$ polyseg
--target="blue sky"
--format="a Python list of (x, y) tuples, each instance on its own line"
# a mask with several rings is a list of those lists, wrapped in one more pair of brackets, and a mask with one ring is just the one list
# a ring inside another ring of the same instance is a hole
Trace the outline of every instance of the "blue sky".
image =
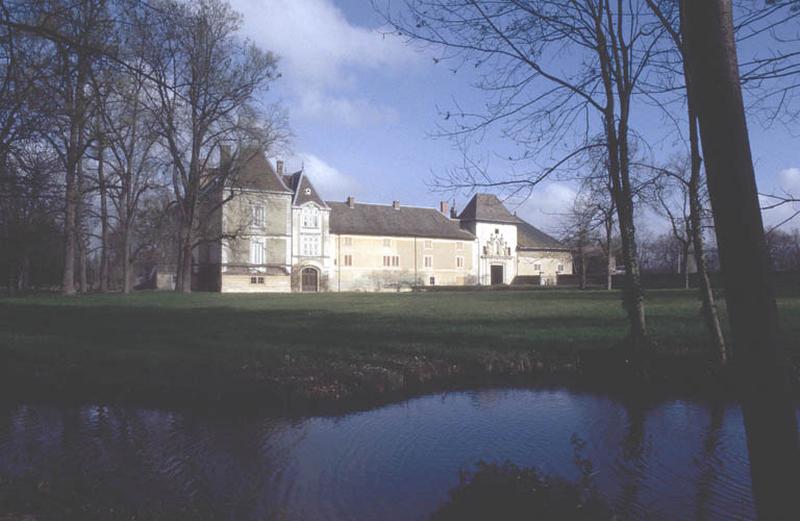
[[(280, 102), (288, 111), (294, 136), (290, 149), (282, 153), (291, 169), (302, 165), (326, 198), (342, 200), (349, 194), (365, 202), (389, 202), (397, 198), (401, 204), (435, 206), (443, 195), (432, 192), (429, 186), (434, 175), (440, 175), (461, 162), (462, 156), (448, 140), (431, 138), (440, 120), (438, 109), (452, 107), (454, 101), (469, 105), (480, 104), (483, 94), (473, 88), (469, 71), (451, 72), (447, 62), (434, 63), (433, 50), (413, 48), (400, 38), (385, 33), (368, 0), (231, 0), (233, 7), (244, 15), (243, 33), (262, 47), (279, 54), (282, 77), (264, 98), (266, 102)], [(800, 129), (781, 126), (766, 129), (751, 121), (750, 132), (760, 191), (769, 192), (785, 189), (800, 193)], [(567, 209), (576, 195), (573, 185), (566, 181), (552, 180), (537, 187), (527, 201), (514, 201), (510, 206), (535, 225), (557, 233), (560, 213)], [(637, 128), (646, 135), (656, 134), (666, 126), (660, 115), (644, 112)], [(672, 140), (655, 140), (655, 154), (668, 157), (674, 146)], [(791, 210), (787, 208), (766, 214), (767, 223), (779, 221)], [(483, 148), (501, 150), (506, 143), (489, 140)], [(457, 197), (456, 205), (461, 209), (468, 199), (465, 193)], [(509, 168), (501, 162), (490, 162), (491, 169)]]

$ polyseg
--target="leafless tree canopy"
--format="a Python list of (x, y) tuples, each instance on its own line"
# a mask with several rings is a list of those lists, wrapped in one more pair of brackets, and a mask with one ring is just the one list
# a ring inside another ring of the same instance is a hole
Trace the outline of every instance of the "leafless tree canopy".
[[(240, 18), (224, 0), (1, 0), (0, 5), (0, 42), (3, 60), (0, 81), (0, 154), (2, 158), (1, 197), (17, 202), (24, 192), (32, 204), (3, 207), (2, 236), (21, 245), (2, 260), (9, 289), (54, 285), (51, 265), (46, 278), (31, 262), (31, 255), (21, 244), (35, 214), (46, 215), (52, 237), (61, 237), (63, 254), (55, 264), (62, 267), (60, 286), (66, 294), (88, 290), (90, 281), (101, 290), (117, 287), (128, 292), (134, 283), (131, 268), (138, 254), (149, 249), (141, 235), (145, 223), (162, 233), (168, 223), (172, 230), (171, 257), (162, 261), (179, 264), (179, 286), (188, 291), (192, 250), (204, 237), (198, 205), (209, 186), (235, 185), (236, 169), (217, 168), (220, 147), (258, 146), (265, 149), (285, 143), (289, 135), (284, 111), (261, 101), (270, 83), (279, 77), (276, 57), (239, 36)], [(156, 207), (166, 218), (153, 219)], [(147, 223), (138, 220), (146, 208)]]

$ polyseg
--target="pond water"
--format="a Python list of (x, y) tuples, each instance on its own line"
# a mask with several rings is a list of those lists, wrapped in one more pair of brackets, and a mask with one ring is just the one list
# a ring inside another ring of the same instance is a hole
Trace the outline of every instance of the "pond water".
[(511, 462), (570, 479), (580, 477), (574, 458), (573, 434), (585, 442), (582, 456), (591, 460), (595, 470), (594, 483), (623, 519), (671, 520), (682, 519), (713, 520), (754, 519), (741, 410), (736, 405), (679, 400), (632, 405), (611, 398), (559, 389), (512, 389), (430, 395), (368, 411), (336, 417), (284, 418), (201, 414), (96, 406), (65, 408), (21, 405), (0, 409), (0, 480), (30, 479), (54, 488), (67, 483), (79, 494), (101, 494), (142, 513), (150, 509), (189, 505), (218, 519), (423, 520), (447, 499), (447, 491), (458, 483), (459, 471), (472, 468), (477, 461)]

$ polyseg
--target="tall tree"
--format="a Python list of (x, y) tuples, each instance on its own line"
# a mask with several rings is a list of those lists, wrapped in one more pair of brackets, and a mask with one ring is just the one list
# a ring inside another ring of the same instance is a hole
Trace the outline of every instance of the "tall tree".
[[(114, 231), (117, 236), (117, 256), (121, 273), (122, 293), (130, 293), (133, 284), (132, 265), (134, 258), (132, 254), (132, 234), (141, 208), (142, 200), (148, 192), (164, 184), (163, 174), (165, 159), (159, 146), (155, 120), (152, 112), (148, 111), (144, 91), (148, 83), (147, 77), (133, 69), (108, 77), (103, 84), (103, 96), (98, 102), (98, 117), (97, 142), (98, 152), (97, 167), (98, 181), (103, 180), (116, 217)], [(137, 56), (130, 56), (131, 61)]]
[[(403, 10), (381, 9), (389, 22), (403, 34), (415, 40), (444, 49), (445, 58), (453, 58), (459, 64), (469, 63), (484, 71), (478, 84), (492, 99), (478, 114), (461, 109), (445, 114), (456, 125), (451, 135), (457, 138), (484, 135), (491, 127), (499, 127), (501, 134), (525, 150), (518, 159), (531, 162), (538, 156), (556, 150), (562, 151), (549, 167), (497, 180), (490, 179), (483, 173), (467, 178), (465, 183), (452, 183), (456, 187), (532, 187), (588, 150), (602, 146), (606, 151), (610, 190), (615, 203), (624, 263), (626, 267), (623, 303), (629, 318), (631, 345), (638, 353), (646, 353), (646, 328), (644, 298), (637, 259), (631, 160), (631, 119), (634, 96), (639, 82), (647, 72), (649, 60), (657, 50), (663, 31), (650, 14), (644, 1), (589, 0), (580, 2), (455, 0), (405, 0)], [(589, 137), (597, 134), (603, 135), (601, 144)]]
[(708, 0), (703, 2), (683, 1), (684, 35), (692, 81), (689, 96), (697, 108), (700, 131), (732, 334), (732, 362), (740, 383), (741, 398), (749, 449), (753, 490), (759, 518), (765, 520), (798, 519), (800, 515), (795, 488), (800, 480), (800, 459), (794, 403), (786, 361), (779, 337), (778, 313), (769, 272), (769, 262), (758, 199), (739, 76), (731, 0)]
[(192, 258), (203, 224), (199, 209), (203, 191), (213, 184), (222, 183), (232, 173), (223, 168), (212, 168), (212, 163), (222, 143), (264, 142), (261, 130), (249, 116), (254, 105), (256, 95), (277, 77), (275, 56), (238, 37), (241, 18), (222, 0), (201, 0), (197, 2), (164, 0), (158, 3), (158, 18), (153, 20), (153, 11), (141, 10), (137, 25), (140, 30), (139, 44), (150, 75), (154, 80), (145, 91), (162, 141), (171, 159), (172, 183), (180, 225), (178, 243), (177, 292), (191, 292)]
[(64, 238), (62, 290), (65, 294), (75, 294), (76, 257), (79, 253), (79, 240), (82, 240), (79, 214), (82, 197), (79, 177), (86, 150), (91, 143), (86, 133), (92, 116), (91, 76), (102, 61), (103, 53), (107, 50), (106, 42), (114, 27), (106, 0), (81, 0), (73, 3), (63, 0), (38, 0), (31, 2), (9, 2), (6, 6), (6, 26), (36, 36), (47, 43), (54, 58), (48, 71), (48, 78), (38, 95), (50, 104), (43, 108), (48, 121), (41, 134), (50, 144), (62, 163), (64, 182)]

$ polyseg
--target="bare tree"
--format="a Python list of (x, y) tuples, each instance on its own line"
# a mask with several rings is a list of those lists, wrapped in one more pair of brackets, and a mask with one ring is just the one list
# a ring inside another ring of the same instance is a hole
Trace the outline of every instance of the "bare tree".
[(159, 17), (153, 20), (151, 11), (141, 10), (137, 25), (140, 31), (139, 42), (149, 75), (156, 79), (144, 91), (148, 98), (148, 108), (152, 111), (160, 137), (171, 158), (172, 180), (177, 212), (180, 218), (177, 291), (191, 292), (192, 257), (200, 229), (204, 227), (199, 209), (202, 192), (214, 184), (224, 183), (231, 174), (229, 169), (213, 168), (211, 163), (222, 143), (264, 142), (264, 128), (248, 117), (256, 95), (277, 77), (275, 57), (237, 36), (241, 18), (222, 0), (203, 0), (193, 3), (176, 0), (158, 1)]
[[(148, 111), (144, 91), (148, 84), (145, 77), (130, 70), (109, 78), (104, 84), (102, 99), (98, 101), (98, 148), (97, 167), (98, 179), (108, 192), (116, 218), (115, 232), (118, 237), (118, 255), (121, 271), (123, 293), (129, 293), (132, 288), (132, 254), (131, 235), (143, 198), (148, 191), (161, 186), (164, 182), (162, 174), (165, 166), (158, 147), (158, 136), (152, 112)], [(103, 235), (107, 234), (106, 226), (103, 226)]]
[(692, 94), (693, 84), (692, 70), (689, 66), (685, 35), (685, 0), (677, 2), (670, 0), (647, 0), (648, 4), (667, 32), (677, 55), (678, 70), (669, 75), (669, 81), (674, 82), (676, 78), (682, 78), (684, 95), (681, 100), (685, 100), (688, 132), (689, 176), (675, 175), (671, 170), (662, 170), (662, 174), (670, 176), (682, 185), (680, 189), (685, 195), (683, 201), (688, 204), (688, 214), (684, 211), (686, 219), (686, 229), (690, 241), (699, 278), (699, 287), (704, 319), (715, 343), (719, 364), (726, 365), (728, 357), (727, 348), (720, 323), (719, 313), (708, 270), (703, 233), (703, 195), (702, 161), (698, 123), (698, 113), (695, 98)]
[[(629, 319), (631, 343), (635, 351), (644, 352), (646, 329), (644, 302), (636, 251), (631, 163), (631, 105), (639, 82), (647, 72), (649, 60), (658, 50), (663, 30), (650, 13), (644, 1), (620, 2), (592, 0), (582, 2), (445, 0), (406, 0), (402, 12), (379, 7), (391, 24), (403, 35), (442, 50), (442, 59), (450, 59), (458, 67), (470, 63), (484, 72), (477, 86), (492, 98), (481, 111), (475, 113), (459, 108), (444, 115), (454, 126), (449, 136), (463, 140), (471, 136), (479, 138), (496, 127), (501, 135), (514, 141), (524, 151), (515, 159), (530, 163), (538, 156), (557, 150), (567, 150), (555, 157), (549, 166), (525, 170), (498, 180), (491, 177), (473, 162), (465, 164), (465, 175), (451, 184), (454, 188), (510, 188), (517, 191), (529, 190), (553, 172), (566, 169), (571, 162), (589, 150), (601, 147), (606, 150), (609, 183), (616, 210), (621, 237), (622, 256), (626, 267), (623, 301)], [(600, 144), (592, 138), (598, 131), (604, 136)], [(568, 54), (570, 60), (558, 60)]]
[(800, 270), (800, 231), (796, 228), (791, 231), (786, 231), (779, 229), (773, 229), (766, 234), (767, 247), (771, 262), (772, 269), (776, 271), (781, 271)]
[(683, 1), (682, 6), (682, 22), (691, 80), (688, 94), (697, 111), (719, 250), (733, 344), (732, 360), (738, 377), (747, 436), (754, 496), (759, 518), (766, 520), (797, 519), (800, 513), (796, 499), (796, 483), (800, 482), (800, 460), (794, 402), (785, 355), (778, 335), (779, 321), (772, 282), (745, 116), (735, 41), (731, 0)]
[[(86, 132), (92, 115), (92, 97), (90, 93), (90, 81), (93, 71), (101, 61), (100, 49), (104, 47), (113, 25), (106, 0), (84, 0), (77, 2), (67, 2), (63, 0), (38, 0), (31, 2), (4, 2), (2, 6), (4, 14), (3, 21), (5, 27), (38, 37), (46, 44), (53, 58), (47, 71), (47, 79), (38, 93), (42, 101), (49, 104), (41, 108), (47, 119), (40, 132), (61, 160), (64, 176), (64, 253), (62, 291), (66, 294), (75, 294), (76, 257), (85, 258), (83, 251), (80, 207), (83, 196), (80, 177), (83, 159), (90, 142)], [(85, 276), (81, 275), (82, 288), (86, 287)]]

